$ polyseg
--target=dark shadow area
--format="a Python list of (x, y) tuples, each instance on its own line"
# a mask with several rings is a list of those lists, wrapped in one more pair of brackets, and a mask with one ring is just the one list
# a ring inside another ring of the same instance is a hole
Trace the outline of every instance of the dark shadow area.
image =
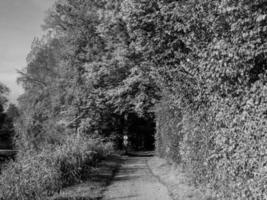
[(128, 180), (132, 181), (132, 180), (140, 178), (140, 175), (132, 175), (125, 173), (127, 175), (123, 176), (116, 177), (112, 180), (115, 181), (130, 181)]
[(103, 136), (113, 141), (116, 149), (121, 150), (125, 150), (125, 138), (127, 135), (127, 142), (128, 150), (137, 151), (151, 151), (155, 149), (155, 126), (156, 128), (155, 120), (155, 116), (151, 113), (141, 116), (133, 112), (129, 113), (124, 112), (120, 114), (114, 114), (110, 116), (103, 116), (104, 118), (103, 120), (108, 122), (102, 124), (100, 128), (96, 126), (94, 131)]
[(127, 123), (128, 129), (129, 140), (131, 148), (136, 151), (150, 151), (154, 150), (155, 146), (154, 144), (155, 142), (154, 133), (155, 135), (155, 126), (154, 117), (150, 116), (151, 117), (142, 118), (133, 113), (128, 115)]
[(99, 197), (95, 198), (81, 197), (72, 197), (74, 198), (70, 197), (59, 197), (55, 200), (100, 200), (103, 198)]
[(120, 173), (130, 174), (135, 172), (135, 171), (139, 169), (140, 170), (141, 170), (146, 168), (139, 167), (133, 168), (135, 167), (131, 168), (126, 168), (120, 169)]
[(118, 155), (111, 155), (98, 164), (97, 168), (93, 169), (88, 169), (84, 175), (84, 179), (81, 183), (77, 183), (62, 189), (59, 194), (54, 195), (56, 196), (51, 197), (51, 200), (98, 200), (102, 199), (103, 194), (108, 185), (110, 185), (121, 164), (124, 160)]
[[(118, 170), (120, 165), (123, 161), (121, 157), (117, 156), (111, 155), (100, 164), (103, 165), (99, 168), (90, 173), (87, 180), (93, 180), (99, 182), (104, 182), (106, 186), (110, 185), (111, 181), (114, 177)], [(110, 174), (110, 170), (112, 170), (111, 172)]]
[(154, 152), (152, 151), (150, 152), (129, 152), (128, 151), (127, 156), (134, 157), (153, 157), (154, 156)]

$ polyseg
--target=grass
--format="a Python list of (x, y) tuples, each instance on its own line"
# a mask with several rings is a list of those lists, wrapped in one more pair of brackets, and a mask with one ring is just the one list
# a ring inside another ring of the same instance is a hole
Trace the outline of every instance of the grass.
[(86, 178), (82, 183), (76, 184), (75, 185), (64, 188), (61, 192), (53, 197), (52, 200), (97, 200), (102, 199), (102, 197), (106, 187), (108, 186), (113, 177), (121, 162), (120, 157), (116, 155), (113, 155), (104, 160), (93, 170), (89, 173), (88, 173)]
[(49, 199), (65, 187), (81, 182), (87, 175), (101, 160), (112, 152), (112, 143), (104, 143), (99, 139), (93, 139), (86, 137), (69, 136), (64, 142), (63, 144), (54, 146), (52, 145), (47, 145), (39, 151), (33, 150), (29, 150), (25, 152), (21, 151), (18, 154), (16, 161), (12, 161), (5, 166), (0, 177), (0, 200), (44, 200)]

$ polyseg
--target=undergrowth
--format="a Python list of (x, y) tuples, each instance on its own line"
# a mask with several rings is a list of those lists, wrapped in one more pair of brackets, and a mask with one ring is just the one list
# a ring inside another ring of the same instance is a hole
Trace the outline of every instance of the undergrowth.
[(101, 139), (93, 139), (83, 136), (69, 136), (62, 145), (48, 145), (37, 152), (32, 150), (29, 150), (25, 152), (20, 152), (15, 161), (9, 162), (4, 168), (0, 177), (0, 200), (43, 200), (48, 199), (64, 187), (81, 181), (88, 173), (92, 167), (96, 166), (101, 159), (112, 152), (113, 145), (109, 142), (103, 143)]

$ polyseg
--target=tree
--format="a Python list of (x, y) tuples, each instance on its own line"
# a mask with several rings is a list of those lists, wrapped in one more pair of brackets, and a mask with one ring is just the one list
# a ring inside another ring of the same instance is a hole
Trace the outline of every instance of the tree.
[(19, 117), (19, 111), (16, 105), (11, 103), (10, 105), (9, 103), (8, 109), (7, 107), (6, 113), (8, 117), (14, 120)]
[(0, 82), (0, 106), (2, 106), (1, 110), (2, 108), (3, 110), (4, 105), (7, 103), (7, 99), (6, 95), (9, 93), (9, 89), (3, 84)]
[(22, 112), (21, 113), (19, 122), (20, 126), (20, 132), (19, 136), (23, 142), (20, 142), (26, 146), (42, 147), (40, 144), (47, 142), (58, 142), (60, 139), (60, 135), (58, 135), (59, 128), (55, 122), (61, 118), (60, 114), (62, 107), (60, 101), (66, 90), (63, 86), (62, 76), (64, 76), (64, 71), (61, 71), (61, 67), (59, 58), (61, 54), (61, 48), (60, 41), (49, 34), (41, 39), (42, 40), (37, 39), (33, 41), (32, 49), (27, 58), (27, 67), (18, 73), (22, 74), (18, 80), (22, 85), (24, 87), (25, 93), (19, 97), (19, 107)]
[(62, 1), (55, 4), (55, 5), (46, 21), (46, 27), (53, 30), (61, 37), (65, 47), (70, 51), (64, 53), (67, 57), (67, 66), (71, 69), (70, 71), (73, 82), (69, 85), (70, 88), (76, 86), (73, 90), (77, 93), (72, 100), (71, 105), (77, 112), (74, 117), (77, 130), (82, 121), (87, 121), (87, 127), (101, 132), (103, 124), (109, 124), (110, 121), (120, 121), (126, 113), (137, 112), (143, 116), (147, 115), (155, 100), (158, 98), (156, 93), (157, 88), (151, 77), (148, 77), (147, 69), (143, 66), (137, 66), (141, 56), (136, 54), (135, 50), (130, 47), (130, 40), (126, 24), (121, 15), (121, 5), (122, 1), (116, 1), (112, 2), (106, 1), (77, 1), (72, 2), (68, 1)]
[(4, 149), (8, 149), (12, 148), (13, 143), (12, 141), (14, 134), (14, 129), (12, 120), (6, 114), (4, 109), (7, 102), (8, 101), (6, 95), (8, 94), (9, 90), (4, 84), (0, 83), (0, 142), (0, 148)]

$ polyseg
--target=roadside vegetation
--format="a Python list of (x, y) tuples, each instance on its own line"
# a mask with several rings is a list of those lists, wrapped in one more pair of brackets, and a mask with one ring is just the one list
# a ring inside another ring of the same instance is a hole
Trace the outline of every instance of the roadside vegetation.
[(18, 116), (18, 111), (17, 107), (13, 104), (9, 104), (8, 106), (8, 101), (7, 97), (9, 93), (9, 89), (3, 84), (0, 81), (0, 149), (12, 149), (14, 146), (12, 138), (14, 137), (15, 133), (13, 121), (14, 122)]
[(195, 186), (207, 191), (213, 191), (214, 199), (229, 200), (236, 199), (241, 200), (246, 199), (250, 200), (255, 199), (262, 200), (267, 198), (266, 182), (267, 168), (267, 126), (266, 115), (267, 91), (266, 82), (267, 78), (266, 51), (267, 37), (266, 33), (267, 23), (266, 2), (262, 1), (228, 0), (222, 1), (198, 0), (178, 1), (158, 1), (127, 1), (127, 19), (129, 23), (130, 32), (138, 48), (145, 59), (144, 65), (152, 66), (152, 72), (156, 72), (158, 83), (162, 92), (162, 97), (155, 107), (155, 112), (157, 125), (156, 140), (156, 148), (160, 156), (180, 164), (185, 170), (189, 179)]
[[(79, 180), (85, 166), (93, 167), (97, 159), (109, 153), (112, 140), (117, 146), (121, 143), (121, 136), (127, 133), (130, 124), (137, 118), (154, 121), (156, 125), (156, 150), (158, 155), (181, 166), (185, 172), (187, 180), (202, 191), (212, 194), (212, 198), (220, 200), (262, 200), (267, 199), (266, 179), (267, 169), (267, 125), (266, 121), (267, 93), (266, 81), (267, 77), (266, 56), (267, 48), (267, 2), (259, 0), (252, 1), (242, 0), (189, 0), (183, 1), (167, 0), (97, 0), (58, 0), (49, 11), (43, 25), (46, 34), (41, 38), (34, 40), (27, 59), (27, 65), (20, 73), (19, 81), (26, 91), (19, 99), (20, 116), (14, 123), (16, 134), (15, 144), (19, 152), (15, 160), (7, 166), (1, 176), (1, 181), (8, 183), (2, 185), (2, 199), (19, 199), (44, 198), (59, 190), (63, 186)], [(0, 94), (5, 93), (6, 89), (0, 85)]]
[(199, 188), (195, 187), (195, 185), (188, 180), (189, 178), (186, 171), (185, 171), (181, 165), (177, 164), (174, 162), (170, 162), (165, 159), (163, 159), (158, 157), (154, 157), (148, 161), (148, 165), (151, 170), (152, 173), (157, 177), (159, 181), (165, 185), (168, 189), (168, 191), (173, 200), (212, 200), (212, 197), (206, 192), (205, 192)]
[(19, 153), (17, 156), (16, 161), (10, 161), (4, 168), (0, 180), (0, 199), (11, 200), (29, 199), (42, 200), (48, 199), (59, 192), (63, 188), (80, 182), (87, 177), (90, 172), (99, 162), (103, 158), (113, 152), (112, 143), (103, 143), (98, 139), (92, 139), (85, 136), (68, 136), (63, 144), (54, 146), (52, 145), (48, 146), (38, 151), (28, 150), (27, 152)]
[[(15, 160), (5, 164), (0, 177), (0, 198), (4, 200), (17, 200), (48, 199), (68, 186), (78, 183), (90, 175), (90, 170), (96, 166), (101, 160), (112, 152), (114, 144), (119, 145), (122, 136), (127, 129), (127, 117), (129, 113), (148, 118), (152, 116), (147, 110), (152, 107), (156, 90), (152, 87), (148, 77), (136, 68), (135, 61), (130, 58), (124, 59), (127, 54), (135, 56), (129, 48), (126, 26), (119, 20), (120, 2), (78, 0), (74, 1), (65, 0), (55, 2), (54, 6), (49, 10), (43, 25), (45, 33), (43, 37), (34, 39), (31, 50), (26, 58), (27, 64), (23, 70), (19, 71), (20, 76), (17, 81), (23, 86), (25, 92), (18, 99), (19, 116), (14, 123), (16, 133), (14, 139), (15, 147), (18, 151)], [(147, 93), (152, 94), (151, 98)]]

